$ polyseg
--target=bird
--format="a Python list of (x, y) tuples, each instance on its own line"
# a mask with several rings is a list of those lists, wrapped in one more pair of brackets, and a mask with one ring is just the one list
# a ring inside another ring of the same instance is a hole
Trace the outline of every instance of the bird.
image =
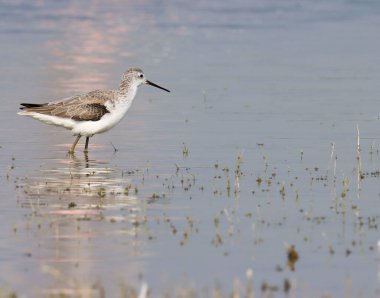
[(143, 84), (150, 85), (168, 92), (170, 91), (146, 79), (143, 71), (139, 68), (133, 67), (124, 72), (119, 88), (116, 90), (97, 90), (63, 99), (40, 104), (36, 103), (21, 103), (20, 111), (17, 114), (31, 117), (46, 123), (65, 128), (71, 130), (76, 138), (69, 150), (69, 154), (73, 154), (76, 146), (82, 136), (86, 137), (84, 152), (88, 152), (89, 139), (96, 134), (103, 133), (109, 130), (119, 123), (129, 109), (136, 95), (138, 87)]

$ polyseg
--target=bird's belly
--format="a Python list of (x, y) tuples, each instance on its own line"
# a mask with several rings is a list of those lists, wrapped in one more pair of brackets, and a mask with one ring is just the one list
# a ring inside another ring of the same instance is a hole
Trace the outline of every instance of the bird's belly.
[(125, 114), (126, 113), (121, 111), (119, 112), (112, 112), (104, 115), (100, 120), (96, 121), (84, 121), (78, 122), (72, 130), (74, 134), (78, 135), (79, 134), (83, 136), (88, 136), (105, 132), (112, 128), (113, 127), (117, 124), (118, 124)]

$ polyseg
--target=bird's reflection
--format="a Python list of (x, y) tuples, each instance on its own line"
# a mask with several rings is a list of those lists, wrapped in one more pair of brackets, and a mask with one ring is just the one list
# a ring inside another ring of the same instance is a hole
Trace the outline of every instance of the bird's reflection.
[[(68, 209), (68, 206), (75, 207), (97, 208), (97, 210), (107, 208), (123, 207), (136, 208), (137, 198), (129, 193), (131, 181), (122, 175), (122, 171), (107, 161), (92, 159), (88, 153), (78, 154), (71, 154), (62, 159), (46, 159), (44, 164), (36, 173), (25, 179), (23, 187), (26, 196), (23, 202), (24, 206), (32, 204), (48, 205), (51, 212), (59, 208)], [(33, 200), (34, 197), (39, 200)]]
[[(109, 256), (120, 254), (120, 247), (130, 247), (126, 253), (123, 248), (121, 256), (138, 256), (148, 253), (143, 249), (147, 244), (137, 236), (150, 232), (144, 224), (134, 225), (130, 223), (140, 222), (145, 215), (143, 204), (136, 197), (129, 195), (130, 181), (122, 175), (122, 171), (107, 161), (93, 159), (87, 154), (78, 154), (70, 155), (62, 159), (45, 159), (42, 165), (31, 178), (25, 179), (22, 187), (21, 206), (31, 210), (31, 224), (35, 237), (34, 241), (38, 244), (38, 251), (31, 250), (31, 255), (36, 256), (40, 265), (40, 271), (51, 277), (52, 284), (46, 293), (70, 293), (75, 290), (80, 292), (88, 290), (86, 277), (91, 276), (100, 262), (104, 266), (108, 266)], [(138, 262), (123, 271), (124, 276), (132, 275), (141, 270), (142, 264)], [(36, 222), (41, 227), (47, 226), (40, 223), (49, 223), (47, 228), (34, 228)]]
[(83, 165), (85, 168), (89, 168), (90, 166), (90, 162), (89, 158), (88, 151), (84, 151), (83, 153), (83, 157), (84, 155), (83, 161), (77, 158), (75, 152), (70, 152), (69, 151), (68, 156), (73, 162), (73, 163), (80, 167), (81, 166)]

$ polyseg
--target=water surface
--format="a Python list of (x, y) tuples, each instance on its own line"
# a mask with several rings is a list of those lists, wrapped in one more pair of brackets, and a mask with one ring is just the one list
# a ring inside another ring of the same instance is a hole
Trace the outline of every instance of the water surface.
[[(197, 293), (207, 297), (220, 290), (225, 297), (231, 292), (301, 296), (377, 296), (379, 292), (378, 214), (379, 194), (379, 113), (377, 106), (380, 92), (379, 41), (378, 34), (380, 5), (375, 1), (240, 1), (229, 3), (217, 1), (147, 1), (140, 3), (120, 1), (38, 1), (3, 1), (0, 5), (1, 72), (0, 187), (2, 214), (0, 285), (2, 289), (30, 296), (68, 294), (115, 296), (131, 290), (138, 292), (145, 282), (155, 297), (164, 293)], [(149, 79), (171, 90), (170, 94), (143, 85), (126, 119), (108, 133), (92, 137), (89, 155), (82, 154), (83, 143), (73, 159), (66, 152), (74, 139), (68, 131), (15, 115), (20, 102), (44, 102), (96, 89), (117, 88), (123, 71), (132, 66), (141, 66)], [(288, 251), (293, 245), (299, 257), (288, 262)], [(357, 126), (360, 132), (360, 159), (357, 152)]]

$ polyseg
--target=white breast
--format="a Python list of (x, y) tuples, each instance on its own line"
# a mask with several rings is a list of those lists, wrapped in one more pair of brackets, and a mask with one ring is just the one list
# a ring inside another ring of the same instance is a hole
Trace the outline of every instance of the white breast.
[(136, 93), (136, 91), (130, 93), (126, 96), (118, 100), (115, 105), (109, 102), (106, 106), (110, 113), (105, 114), (100, 120), (96, 121), (78, 121), (75, 125), (72, 130), (75, 135), (79, 134), (85, 136), (97, 134), (102, 133), (107, 131), (119, 123), (122, 118), (123, 118), (130, 107), (132, 103)]

